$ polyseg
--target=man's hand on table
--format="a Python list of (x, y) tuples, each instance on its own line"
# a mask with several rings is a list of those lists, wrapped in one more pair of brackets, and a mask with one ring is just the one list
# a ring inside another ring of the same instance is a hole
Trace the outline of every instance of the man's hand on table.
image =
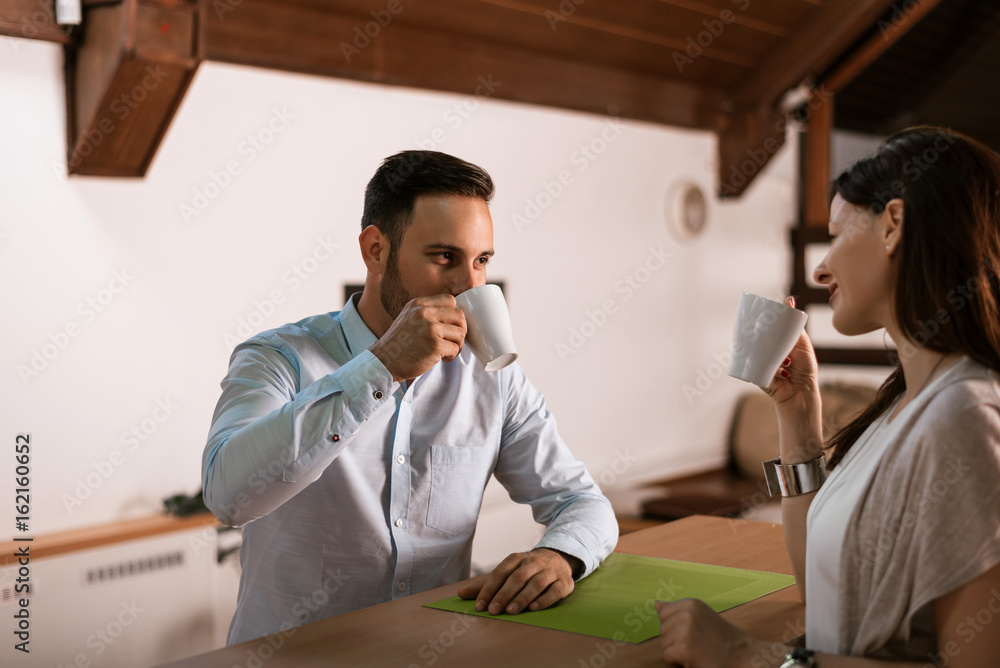
[(491, 574), (479, 578), (470, 585), (459, 589), (458, 596), (464, 599), (476, 599), (476, 610), (481, 612), (487, 610), (494, 615), (502, 613), (516, 614), (525, 610), (540, 610), (550, 607), (570, 594), (574, 588), (573, 573), (583, 569), (583, 564), (575, 557), (551, 549), (540, 548), (527, 552), (511, 554), (500, 563)]

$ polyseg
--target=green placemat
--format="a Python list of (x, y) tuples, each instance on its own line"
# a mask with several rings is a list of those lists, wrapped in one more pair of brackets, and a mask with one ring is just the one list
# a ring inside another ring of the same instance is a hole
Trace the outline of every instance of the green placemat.
[(674, 601), (684, 598), (699, 598), (718, 613), (795, 583), (794, 576), (773, 573), (616, 553), (612, 553), (594, 573), (577, 583), (573, 593), (556, 606), (545, 610), (493, 616), (486, 612), (476, 612), (474, 600), (463, 600), (456, 596), (424, 605), (427, 607), (589, 635), (609, 639), (639, 643), (659, 634), (659, 619), (654, 607), (654, 600)]

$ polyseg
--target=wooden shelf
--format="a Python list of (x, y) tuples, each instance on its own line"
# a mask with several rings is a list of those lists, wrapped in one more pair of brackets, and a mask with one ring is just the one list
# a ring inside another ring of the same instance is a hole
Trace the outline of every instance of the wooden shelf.
[(0, 565), (6, 566), (18, 562), (15, 554), (19, 548), (30, 546), (30, 558), (35, 559), (55, 556), (81, 550), (104, 546), (203, 526), (221, 526), (217, 519), (208, 512), (181, 518), (169, 515), (157, 515), (84, 528), (34, 536), (32, 541), (8, 541), (0, 544), (1, 557)]

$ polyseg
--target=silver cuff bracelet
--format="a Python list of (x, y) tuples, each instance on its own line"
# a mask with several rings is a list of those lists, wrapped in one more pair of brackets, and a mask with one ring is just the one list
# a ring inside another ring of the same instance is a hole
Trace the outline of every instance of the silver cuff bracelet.
[(780, 457), (763, 462), (763, 466), (769, 495), (787, 497), (813, 492), (819, 489), (825, 481), (828, 474), (825, 464), (825, 458), (821, 456), (811, 461), (797, 464), (781, 464)]

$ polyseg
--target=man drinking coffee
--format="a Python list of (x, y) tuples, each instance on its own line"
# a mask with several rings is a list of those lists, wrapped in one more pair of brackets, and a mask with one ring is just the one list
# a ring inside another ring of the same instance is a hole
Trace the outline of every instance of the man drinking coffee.
[(406, 150), (383, 161), (366, 188), (360, 248), (368, 272), (364, 288), (338, 312), (318, 315), (255, 336), (235, 348), (203, 456), (203, 491), (207, 506), (225, 524), (243, 527), (239, 598), (228, 641), (233, 644), (464, 579), (470, 575), (472, 541), (485, 486), (493, 474), (516, 502), (527, 503), (547, 531), (532, 551), (510, 554), (495, 569), (457, 592), (494, 614), (543, 609), (561, 600), (612, 551), (617, 539), (617, 525), (610, 505), (586, 470), (561, 440), (543, 398), (516, 363), (492, 373), (484, 371), (464, 344), (467, 324), (454, 296), (485, 283), (487, 265), (494, 252), (492, 223), (488, 205), (495, 187), (483, 169), (444, 153)]

